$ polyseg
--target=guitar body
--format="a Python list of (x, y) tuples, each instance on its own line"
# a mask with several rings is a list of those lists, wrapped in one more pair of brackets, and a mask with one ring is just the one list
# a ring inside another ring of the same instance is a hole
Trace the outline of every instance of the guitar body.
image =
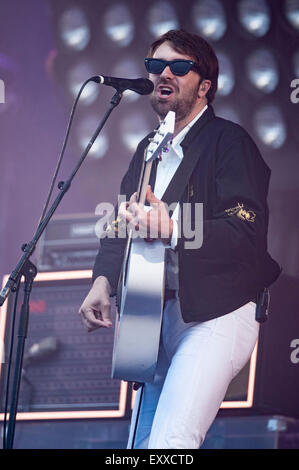
[[(154, 377), (158, 356), (164, 297), (164, 270), (165, 246), (162, 241), (158, 239), (147, 243), (143, 237), (132, 237), (131, 231), (129, 235), (119, 284), (120, 290), (118, 297), (118, 317), (116, 321), (112, 365), (112, 378), (135, 382), (151, 382)], [(137, 192), (138, 203), (144, 206), (147, 186), (149, 181), (151, 166), (154, 159), (159, 157), (165, 145), (172, 139), (175, 122), (175, 114), (172, 110), (167, 115), (160, 125), (146, 150), (144, 163)]]
[(161, 241), (146, 242), (142, 237), (128, 240), (127, 262), (123, 266), (120, 310), (116, 322), (112, 366), (112, 377), (128, 381), (141, 382), (148, 382), (153, 380), (158, 356), (163, 307), (164, 289), (164, 269), (165, 247)]

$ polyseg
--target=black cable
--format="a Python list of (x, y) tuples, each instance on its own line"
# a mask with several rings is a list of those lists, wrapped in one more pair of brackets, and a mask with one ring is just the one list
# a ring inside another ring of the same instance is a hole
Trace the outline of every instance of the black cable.
[(6, 428), (7, 422), (8, 402), (9, 392), (10, 378), (12, 358), (14, 342), (15, 323), (16, 317), (18, 298), (20, 284), (20, 280), (19, 278), (16, 288), (14, 304), (10, 338), (10, 345), (8, 365), (6, 380), (5, 399), (4, 409), (3, 432), (3, 449), (6, 449)]
[(52, 180), (48, 194), (46, 202), (43, 209), (42, 214), (39, 220), (37, 229), (41, 224), (45, 215), (52, 195), (58, 172), (60, 168), (64, 154), (69, 135), (76, 107), (83, 90), (89, 81), (94, 81), (93, 77), (85, 81), (81, 87), (73, 105), (72, 110), (70, 116), (68, 125), (63, 144), (61, 152), (58, 161)]

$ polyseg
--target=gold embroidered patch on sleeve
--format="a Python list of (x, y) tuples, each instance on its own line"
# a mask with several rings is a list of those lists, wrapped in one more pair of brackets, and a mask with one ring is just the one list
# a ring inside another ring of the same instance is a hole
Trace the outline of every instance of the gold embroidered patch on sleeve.
[(191, 185), (188, 185), (188, 194), (189, 198), (192, 198), (194, 194), (194, 189), (193, 184), (189, 184)]
[(238, 203), (239, 204), (235, 207), (228, 209), (225, 210), (229, 216), (236, 215), (242, 220), (244, 221), (253, 222), (255, 221), (256, 214), (254, 211), (250, 210), (245, 210), (243, 202), (242, 204)]

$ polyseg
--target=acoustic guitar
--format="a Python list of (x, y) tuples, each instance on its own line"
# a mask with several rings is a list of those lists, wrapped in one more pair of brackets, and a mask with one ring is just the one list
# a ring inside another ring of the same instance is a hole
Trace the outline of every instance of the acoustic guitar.
[[(149, 243), (144, 238), (133, 236), (131, 229), (128, 236), (119, 285), (118, 302), (118, 311), (116, 320), (112, 364), (112, 378), (135, 382), (144, 382), (151, 381), (154, 377), (158, 355), (164, 297), (165, 245), (162, 241), (157, 239)], [(144, 206), (146, 190), (148, 185), (153, 161), (160, 156), (163, 149), (173, 137), (175, 118), (174, 111), (169, 111), (145, 150), (144, 159), (137, 195), (137, 201)]]

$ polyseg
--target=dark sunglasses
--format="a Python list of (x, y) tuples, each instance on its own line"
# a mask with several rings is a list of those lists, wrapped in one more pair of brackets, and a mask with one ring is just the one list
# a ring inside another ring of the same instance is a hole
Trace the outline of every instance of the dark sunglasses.
[(145, 66), (148, 72), (152, 74), (158, 74), (162, 73), (166, 66), (169, 66), (171, 71), (174, 75), (183, 76), (185, 75), (193, 68), (199, 72), (199, 67), (194, 61), (190, 60), (186, 60), (180, 59), (171, 61), (167, 61), (162, 59), (149, 58), (145, 58)]

